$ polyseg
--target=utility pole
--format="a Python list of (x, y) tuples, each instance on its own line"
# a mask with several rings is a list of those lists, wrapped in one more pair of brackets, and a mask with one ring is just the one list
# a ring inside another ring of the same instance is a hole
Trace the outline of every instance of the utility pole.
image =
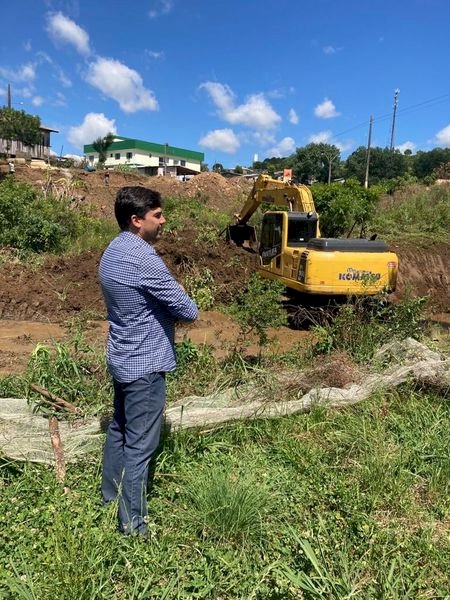
[(400, 91), (399, 89), (396, 89), (394, 95), (394, 100), (393, 115), (391, 133), (390, 146), (390, 150), (393, 150), (394, 146), (394, 139), (395, 127), (396, 115), (398, 103), (398, 98)]
[(369, 169), (370, 159), (371, 143), (372, 131), (373, 121), (373, 117), (371, 114), (370, 119), (369, 127), (368, 140), (367, 150), (366, 165), (365, 175), (364, 188), (368, 188)]
[(11, 87), (9, 83), (8, 82), (7, 95), (7, 103), (8, 109), (11, 109), (12, 102), (11, 99)]
[(164, 153), (164, 176), (166, 176), (167, 170), (167, 151), (168, 145), (166, 142), (164, 145), (165, 150)]
[(328, 184), (332, 183), (331, 182), (332, 162), (336, 159), (339, 154), (339, 151), (335, 153), (334, 154), (330, 152), (328, 155), (326, 152), (321, 153), (327, 158), (328, 162)]

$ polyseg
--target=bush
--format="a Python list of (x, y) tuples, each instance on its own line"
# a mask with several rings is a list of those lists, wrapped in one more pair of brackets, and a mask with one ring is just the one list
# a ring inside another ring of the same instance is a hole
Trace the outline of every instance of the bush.
[(251, 333), (256, 333), (258, 337), (260, 349), (269, 342), (267, 331), (269, 327), (278, 327), (286, 324), (286, 315), (280, 303), (280, 297), (285, 287), (278, 282), (261, 278), (257, 274), (253, 274), (249, 280), (246, 289), (239, 294), (236, 300), (230, 308), (230, 312), (237, 320), (241, 328), (241, 337), (245, 339)]
[(209, 310), (214, 305), (215, 297), (215, 285), (213, 276), (211, 272), (208, 268), (204, 268), (201, 272), (187, 275), (185, 279), (185, 287), (188, 294), (195, 302), (200, 310)]
[(116, 233), (116, 227), (109, 222), (91, 218), (79, 208), (72, 210), (70, 204), (71, 195), (65, 187), (58, 197), (51, 195), (57, 193), (54, 188), (51, 192), (39, 193), (30, 185), (7, 178), (0, 186), (0, 245), (16, 249), (23, 253), (42, 253), (47, 252), (58, 253), (104, 247)]
[(404, 339), (408, 337), (419, 339), (423, 334), (421, 323), (426, 298), (418, 297), (411, 299), (406, 299), (397, 304), (386, 304), (382, 299), (370, 298), (358, 298), (352, 303), (348, 303), (340, 307), (336, 316), (330, 314), (329, 323), (313, 328), (316, 338), (315, 351), (321, 353), (328, 353), (334, 350), (341, 350), (347, 352), (356, 362), (365, 362), (371, 359), (377, 348), (394, 339)]
[(320, 216), (321, 233), (323, 237), (339, 237), (357, 228), (364, 229), (374, 213), (379, 196), (379, 190), (375, 188), (365, 189), (355, 180), (350, 180), (343, 184), (335, 183), (330, 185), (322, 184), (315, 184), (311, 188), (317, 212)]
[(15, 248), (27, 252), (62, 252), (67, 245), (69, 240), (75, 236), (79, 229), (79, 219), (75, 213), (70, 210), (66, 201), (41, 196), (30, 186), (24, 183), (18, 183), (8, 178), (4, 183), (0, 184), (0, 245)]

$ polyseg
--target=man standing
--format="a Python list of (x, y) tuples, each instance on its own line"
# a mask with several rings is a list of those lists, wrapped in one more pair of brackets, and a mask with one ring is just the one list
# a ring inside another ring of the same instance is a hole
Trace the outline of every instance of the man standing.
[(192, 321), (196, 319), (199, 309), (176, 281), (151, 245), (159, 238), (165, 220), (162, 210), (160, 193), (143, 187), (124, 187), (116, 194), (115, 215), (121, 231), (105, 250), (100, 262), (99, 277), (108, 312), (110, 326), (107, 349), (107, 363), (114, 382), (114, 416), (108, 430), (105, 444), (102, 479), (102, 495), (105, 503), (119, 499), (119, 531), (141, 535), (147, 532), (147, 485), (150, 462), (158, 447), (165, 403), (165, 373), (175, 369), (174, 326), (176, 320)]

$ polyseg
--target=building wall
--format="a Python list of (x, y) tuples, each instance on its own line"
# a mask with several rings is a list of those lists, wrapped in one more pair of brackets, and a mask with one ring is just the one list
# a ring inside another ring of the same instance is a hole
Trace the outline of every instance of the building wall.
[[(177, 171), (172, 167), (183, 167), (195, 171), (200, 172), (201, 168), (201, 163), (193, 160), (175, 156), (167, 156), (145, 152), (144, 150), (133, 148), (115, 150), (113, 145), (108, 151), (105, 166), (110, 167), (121, 165), (138, 165), (144, 167), (151, 167), (156, 169), (160, 168), (164, 169), (164, 162), (166, 162), (166, 171)], [(93, 166), (98, 163), (98, 153), (94, 152), (89, 152), (86, 156), (88, 163)]]
[(31, 158), (46, 159), (50, 156), (50, 149), (47, 145), (39, 144), (32, 146), (27, 146), (15, 140), (9, 141), (4, 140), (0, 138), (0, 154), (8, 154), (14, 156), (18, 154), (25, 155)]

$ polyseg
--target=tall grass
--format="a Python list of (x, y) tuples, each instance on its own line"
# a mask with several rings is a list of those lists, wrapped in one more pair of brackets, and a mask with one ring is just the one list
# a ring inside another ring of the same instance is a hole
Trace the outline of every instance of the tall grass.
[(0, 517), (1, 525), (0, 564), (0, 596), (19, 598), (107, 598), (130, 599), (161, 598), (253, 598), (369, 598), (445, 598), (449, 588), (450, 557), (448, 536), (449, 492), (448, 424), (450, 405), (441, 398), (417, 393), (406, 387), (399, 393), (375, 397), (344, 412), (319, 410), (307, 415), (237, 424), (213, 433), (185, 432), (166, 439), (159, 458), (150, 502), (149, 540), (120, 537), (115, 530), (114, 508), (102, 508), (99, 497), (100, 458), (69, 468), (66, 483), (71, 492), (63, 494), (50, 470), (40, 467), (5, 464), (0, 471)]
[(450, 185), (435, 185), (428, 187), (416, 185), (400, 189), (391, 196), (384, 196), (371, 222), (371, 227), (385, 237), (389, 239), (402, 239), (406, 238), (419, 239), (432, 239), (448, 242), (448, 233), (450, 229)]

